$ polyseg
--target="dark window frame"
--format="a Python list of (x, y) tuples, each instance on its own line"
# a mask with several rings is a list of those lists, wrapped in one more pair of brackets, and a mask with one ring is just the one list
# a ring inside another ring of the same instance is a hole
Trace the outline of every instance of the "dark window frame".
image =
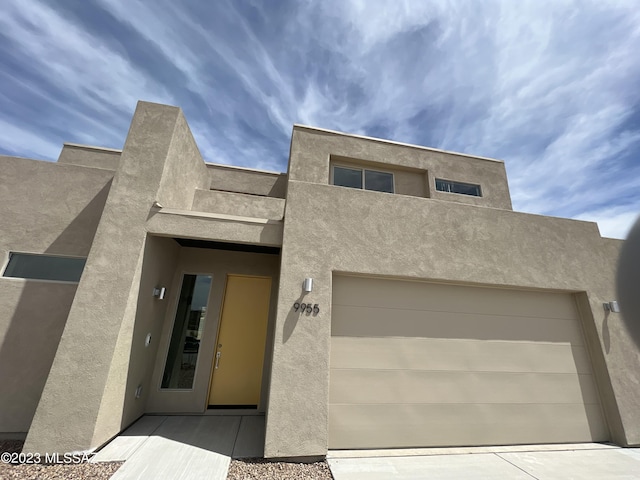
[(483, 197), (481, 185), (436, 178), (435, 183), (436, 191), (446, 193), (450, 193), (470, 196), (479, 197)]

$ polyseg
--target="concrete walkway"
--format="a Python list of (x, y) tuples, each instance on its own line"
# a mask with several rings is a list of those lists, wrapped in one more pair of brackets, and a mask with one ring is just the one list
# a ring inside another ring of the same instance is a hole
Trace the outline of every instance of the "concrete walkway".
[[(605, 444), (556, 445), (417, 449), (401, 450), (331, 451), (327, 458), (334, 480), (420, 480), (479, 480), (498, 479), (523, 480), (640, 480), (640, 449), (627, 449)], [(170, 479), (191, 480), (199, 479), (226, 480), (231, 458), (263, 457), (264, 433), (264, 416), (144, 416), (95, 455), (92, 461), (125, 461), (124, 465), (112, 476), (112, 480), (155, 479)]]
[(458, 479), (473, 480), (501, 479), (520, 480), (625, 480), (640, 479), (640, 449), (627, 449), (601, 444), (578, 444), (574, 445), (555, 445), (437, 449), (420, 449), (401, 451), (331, 451), (328, 461), (335, 480), (383, 480), (394, 479), (407, 480), (411, 479), (448, 480)]
[(264, 433), (264, 417), (260, 416), (144, 416), (103, 448), (93, 457), (92, 462), (116, 461), (125, 461), (124, 465), (112, 476), (112, 480), (155, 479), (201, 479), (222, 480), (226, 479), (231, 458), (263, 457)]

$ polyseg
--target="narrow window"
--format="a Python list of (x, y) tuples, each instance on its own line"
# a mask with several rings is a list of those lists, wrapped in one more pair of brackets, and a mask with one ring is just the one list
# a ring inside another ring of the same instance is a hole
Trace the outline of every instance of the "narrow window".
[(78, 282), (81, 276), (84, 266), (86, 262), (86, 258), (60, 256), (39, 254), (31, 254), (11, 252), (7, 266), (3, 274), (4, 277), (8, 277), (43, 280)]
[(436, 179), (436, 190), (449, 193), (454, 193), (466, 195), (476, 196), (481, 197), (481, 190), (480, 185), (470, 184), (439, 179)]
[(164, 371), (161, 387), (169, 389), (191, 389), (193, 385), (195, 372), (203, 330), (212, 277), (205, 275), (193, 275), (184, 275)]

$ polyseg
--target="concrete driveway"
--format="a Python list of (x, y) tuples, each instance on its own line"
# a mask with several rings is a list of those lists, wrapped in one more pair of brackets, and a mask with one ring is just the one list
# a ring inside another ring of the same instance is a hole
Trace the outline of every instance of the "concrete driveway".
[(640, 480), (640, 449), (628, 449), (602, 444), (577, 444), (573, 445), (555, 445), (437, 449), (422, 449), (399, 451), (331, 451), (328, 461), (335, 480), (364, 480), (415, 479), (444, 480), (460, 479), (471, 480), (503, 479), (516, 480)]

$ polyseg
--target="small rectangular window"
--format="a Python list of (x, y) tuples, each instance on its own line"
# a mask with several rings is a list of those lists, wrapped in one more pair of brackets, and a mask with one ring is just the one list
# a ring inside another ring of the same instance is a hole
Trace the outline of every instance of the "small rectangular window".
[(388, 172), (384, 172), (366, 169), (360, 169), (338, 166), (333, 166), (333, 184), (339, 186), (390, 193), (394, 193), (394, 183), (393, 174)]
[(70, 257), (40, 254), (35, 254), (17, 253), (11, 252), (7, 266), (3, 274), (4, 277), (59, 281), (75, 282), (79, 281), (87, 258)]
[(454, 193), (466, 195), (476, 196), (481, 197), (481, 190), (480, 185), (470, 184), (439, 179), (436, 179), (436, 190), (441, 192)]

